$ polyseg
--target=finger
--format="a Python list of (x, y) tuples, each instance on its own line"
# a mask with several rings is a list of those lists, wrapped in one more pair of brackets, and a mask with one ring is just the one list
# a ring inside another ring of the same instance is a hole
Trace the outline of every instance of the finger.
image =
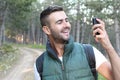
[(98, 18), (96, 19), (100, 24), (105, 25), (105, 23), (100, 19)]
[(103, 33), (103, 29), (102, 31), (100, 28), (96, 28), (98, 29), (93, 30), (93, 35), (95, 38), (97, 34), (95, 33), (99, 33), (99, 35)]
[(95, 24), (92, 28), (92, 30), (94, 30), (98, 28), (102, 29), (103, 31), (104, 29), (104, 28), (102, 24)]
[(99, 42), (98, 38), (95, 38), (95, 41), (98, 42)]
[(95, 37), (94, 37), (96, 41), (96, 42), (100, 42), (103, 37), (103, 35), (95, 35)]

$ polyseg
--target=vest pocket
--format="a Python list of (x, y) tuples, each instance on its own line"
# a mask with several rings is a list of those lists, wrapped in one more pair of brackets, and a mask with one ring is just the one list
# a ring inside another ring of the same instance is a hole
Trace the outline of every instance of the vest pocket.
[(94, 80), (94, 77), (93, 77), (91, 72), (90, 69), (76, 69), (78, 70), (74, 70), (72, 71), (67, 73), (68, 80)]
[(43, 76), (43, 80), (63, 80), (62, 74), (53, 74), (55, 75), (51, 75)]

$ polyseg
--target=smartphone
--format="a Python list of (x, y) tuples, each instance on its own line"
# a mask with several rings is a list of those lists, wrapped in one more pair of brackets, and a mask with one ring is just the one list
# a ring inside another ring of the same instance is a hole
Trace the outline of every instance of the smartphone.
[(93, 25), (98, 24), (100, 23), (95, 19), (97, 18), (94, 18), (92, 19)]
[[(95, 19), (97, 18), (92, 18), (92, 21), (93, 25), (98, 24), (100, 23)], [(97, 31), (96, 35), (100, 35), (99, 31), (98, 33)]]

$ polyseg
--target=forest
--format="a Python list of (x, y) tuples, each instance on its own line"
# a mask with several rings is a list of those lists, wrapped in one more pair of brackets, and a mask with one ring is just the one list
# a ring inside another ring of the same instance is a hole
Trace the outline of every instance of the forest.
[(0, 46), (3, 46), (1, 45), (9, 43), (24, 44), (36, 44), (45, 45), (47, 40), (47, 36), (43, 33), (42, 28), (40, 24), (40, 20), (39, 19), (41, 11), (50, 5), (58, 5), (63, 7), (65, 11), (69, 18), (72, 28), (71, 34), (76, 42), (84, 43), (88, 43), (93, 45), (103, 52), (104, 53), (105, 52), (99, 43), (96, 43), (93, 36), (92, 35), (92, 31), (91, 29), (93, 24), (92, 23), (92, 18), (95, 17), (102, 19), (105, 22), (107, 33), (108, 31), (109, 37), (114, 47), (120, 56), (120, 0), (0, 0)]

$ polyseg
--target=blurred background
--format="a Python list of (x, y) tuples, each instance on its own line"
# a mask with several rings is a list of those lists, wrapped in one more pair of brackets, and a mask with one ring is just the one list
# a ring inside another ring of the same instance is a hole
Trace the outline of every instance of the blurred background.
[(46, 41), (47, 37), (45, 35), (42, 31), (39, 19), (40, 12), (45, 8), (49, 6), (50, 5), (58, 5), (63, 6), (64, 9), (68, 16), (72, 26), (72, 30), (71, 34), (74, 38), (75, 41), (83, 43), (89, 43), (99, 47), (99, 49), (101, 49), (99, 45), (100, 44), (96, 44), (91, 34), (92, 20), (91, 22), (92, 17), (96, 17), (102, 19), (106, 24), (106, 28), (107, 30), (111, 41), (116, 50), (120, 53), (120, 1), (118, 0), (0, 0), (0, 46), (5, 43), (9, 43), (26, 44), (40, 44), (44, 45)]
[[(73, 36), (75, 41), (82, 43), (88, 43), (93, 45), (96, 47), (107, 57), (104, 50), (101, 46), (100, 44), (96, 43), (93, 36), (92, 35), (91, 26), (92, 28), (92, 18), (95, 17), (102, 19), (104, 22), (105, 20), (106, 28), (106, 29), (109, 35), (109, 37), (114, 47), (120, 56), (120, 0), (0, 0), (0, 58), (1, 62), (3, 60), (4, 62), (3, 55), (7, 55), (8, 58), (8, 56), (7, 52), (15, 52), (16, 50), (14, 47), (17, 45), (32, 45), (32, 46), (36, 45), (40, 47), (45, 48), (45, 45), (47, 40), (47, 36), (43, 33), (40, 23), (39, 16), (42, 10), (49, 6), (50, 5), (59, 5), (63, 7), (65, 11), (69, 18), (70, 24), (71, 22), (72, 28), (71, 35)], [(1, 72), (3, 69), (3, 63), (1, 63), (0, 66)], [(2, 64), (2, 68), (1, 66)]]

